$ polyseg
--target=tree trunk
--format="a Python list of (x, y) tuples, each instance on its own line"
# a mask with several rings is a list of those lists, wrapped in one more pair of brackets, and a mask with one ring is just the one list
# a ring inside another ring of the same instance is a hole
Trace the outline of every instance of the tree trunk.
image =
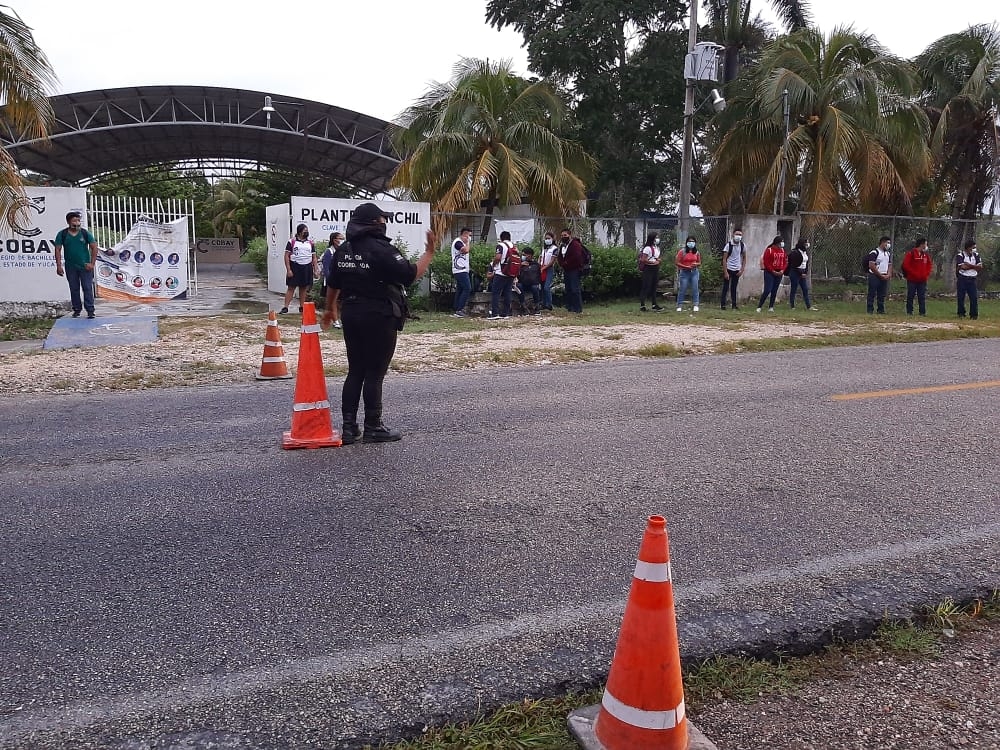
[(486, 212), (481, 232), (480, 241), (484, 243), (487, 242), (492, 225), (494, 211), (497, 201), (497, 195), (495, 187), (487, 201)]

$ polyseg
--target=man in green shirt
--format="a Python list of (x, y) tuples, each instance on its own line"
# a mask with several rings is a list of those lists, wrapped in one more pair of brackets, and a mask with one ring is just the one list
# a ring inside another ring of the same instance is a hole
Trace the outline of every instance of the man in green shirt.
[[(60, 231), (55, 238), (55, 255), (57, 275), (66, 277), (69, 284), (74, 318), (79, 317), (82, 309), (86, 309), (88, 319), (95, 318), (94, 290), (94, 271), (98, 250), (98, 246), (93, 236), (85, 229), (81, 228), (81, 214), (74, 211), (66, 214), (67, 228)], [(81, 287), (83, 292), (81, 303)]]

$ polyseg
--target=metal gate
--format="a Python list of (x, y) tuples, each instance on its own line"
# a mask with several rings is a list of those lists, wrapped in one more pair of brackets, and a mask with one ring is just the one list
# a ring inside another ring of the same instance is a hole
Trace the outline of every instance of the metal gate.
[(87, 203), (87, 214), (88, 227), (101, 247), (111, 247), (123, 239), (139, 219), (165, 223), (186, 217), (188, 221), (188, 248), (187, 261), (188, 288), (191, 296), (197, 296), (199, 291), (196, 253), (192, 252), (195, 246), (195, 227), (194, 202), (190, 199), (168, 199), (94, 194), (88, 192)]

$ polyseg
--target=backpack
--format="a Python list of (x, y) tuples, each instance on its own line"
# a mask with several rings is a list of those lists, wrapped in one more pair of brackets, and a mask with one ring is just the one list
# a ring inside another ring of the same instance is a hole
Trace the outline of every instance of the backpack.
[(522, 261), (521, 256), (516, 246), (512, 243), (505, 243), (506, 250), (501, 259), (500, 269), (504, 276), (514, 278), (518, 278), (522, 265)]
[(581, 277), (588, 276), (592, 270), (592, 252), (581, 242), (583, 266), (580, 272)]

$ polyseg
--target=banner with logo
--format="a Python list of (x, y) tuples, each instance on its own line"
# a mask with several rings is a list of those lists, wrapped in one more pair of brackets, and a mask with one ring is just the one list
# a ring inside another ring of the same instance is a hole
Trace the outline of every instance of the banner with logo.
[(184, 217), (165, 224), (144, 220), (137, 221), (124, 239), (112, 248), (101, 250), (98, 255), (95, 277), (99, 297), (104, 299), (149, 302), (187, 298), (188, 284), (188, 219)]
[[(291, 201), (291, 223), (292, 231), (300, 223), (306, 224), (309, 229), (311, 238), (317, 241), (328, 241), (330, 234), (335, 231), (346, 233), (347, 225), (354, 209), (365, 201), (361, 199), (346, 199), (303, 197), (292, 196)], [(390, 240), (410, 257), (422, 253), (426, 240), (426, 233), (430, 228), (430, 203), (423, 203), (385, 200), (373, 202), (389, 215), (386, 233)]]
[(240, 262), (241, 253), (240, 242), (238, 238), (197, 238), (195, 244), (197, 264), (232, 264)]
[(69, 299), (69, 289), (65, 279), (56, 274), (54, 240), (58, 232), (67, 226), (65, 215), (71, 211), (80, 211), (82, 226), (87, 227), (86, 189), (77, 188), (25, 187), (25, 214), (13, 227), (0, 233), (0, 302), (61, 302)]

